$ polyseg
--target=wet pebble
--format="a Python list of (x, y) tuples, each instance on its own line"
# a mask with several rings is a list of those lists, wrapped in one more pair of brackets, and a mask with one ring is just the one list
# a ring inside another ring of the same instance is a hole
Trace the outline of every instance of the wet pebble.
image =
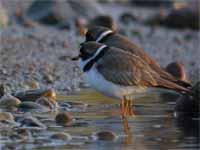
[(6, 94), (7, 92), (8, 94), (9, 89), (6, 85), (2, 84), (0, 84), (0, 98)]
[(98, 132), (94, 135), (96, 136), (98, 140), (111, 141), (115, 140), (117, 137), (117, 136), (114, 132), (110, 131), (101, 131), (99, 132)]
[(155, 124), (154, 126), (153, 124), (153, 128), (161, 128), (163, 126), (159, 124)]
[(60, 133), (56, 133), (50, 136), (52, 137), (49, 138), (57, 140), (61, 140), (70, 141), (72, 138), (70, 134), (66, 133), (58, 132)]
[(25, 129), (46, 129), (47, 128), (46, 125), (45, 125), (38, 120), (37, 118), (30, 116), (25, 116), (23, 117), (18, 119), (17, 121), (21, 123), (21, 127)]
[(89, 105), (81, 102), (60, 102), (59, 105), (61, 109), (66, 110), (72, 110), (72, 109), (77, 111), (81, 111), (85, 110), (88, 106)]
[(166, 68), (167, 73), (168, 72), (175, 77), (180, 80), (187, 81), (187, 77), (185, 69), (183, 65), (184, 64), (182, 64), (179, 62), (173, 62), (169, 64), (168, 64)]
[(76, 122), (71, 125), (73, 127), (87, 127), (89, 123), (85, 122)]
[(14, 120), (14, 117), (11, 113), (7, 112), (0, 112), (0, 121), (9, 120)]
[(31, 89), (33, 90), (28, 90), (15, 93), (11, 94), (23, 101), (34, 101), (39, 98), (43, 96), (48, 98), (52, 98), (50, 99), (55, 100), (56, 98), (56, 93), (54, 89)]
[(21, 102), (23, 103), (19, 104), (18, 108), (22, 109), (20, 110), (25, 110), (36, 109), (43, 112), (49, 111), (50, 110), (46, 107), (42, 105), (35, 102), (27, 101), (25, 102)]
[(55, 119), (57, 124), (66, 126), (67, 124), (67, 126), (70, 125), (71, 125), (72, 117), (68, 112), (63, 112), (65, 113), (61, 113), (57, 114)]
[(6, 108), (10, 108), (18, 106), (21, 102), (19, 99), (9, 94), (5, 95), (0, 99), (0, 107)]
[(14, 140), (20, 140), (18, 139), (23, 140), (27, 140), (32, 138), (32, 135), (30, 131), (26, 129), (24, 129), (16, 128), (12, 133), (10, 136), (11, 139)]
[(36, 102), (37, 103), (42, 105), (50, 109), (54, 109), (58, 107), (58, 106), (57, 102), (53, 100), (50, 98), (45, 97), (41, 97), (37, 99)]

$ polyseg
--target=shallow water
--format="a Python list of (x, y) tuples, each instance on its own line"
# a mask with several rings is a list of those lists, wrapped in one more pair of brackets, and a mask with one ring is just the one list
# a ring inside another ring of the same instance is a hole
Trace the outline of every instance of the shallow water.
[[(64, 149), (72, 149), (76, 150), (79, 149), (88, 150), (115, 149), (130, 150), (134, 149), (139, 150), (182, 150), (186, 149), (192, 150), (196, 150), (200, 148), (199, 143), (199, 118), (182, 117), (175, 118), (173, 114), (174, 102), (174, 98), (166, 97), (161, 98), (154, 95), (140, 99), (134, 101), (134, 109), (137, 115), (133, 117), (128, 117), (124, 122), (128, 121), (129, 130), (127, 134), (125, 134), (119, 111), (119, 100), (116, 100), (105, 97), (89, 89), (85, 90), (85, 89), (78, 93), (72, 93), (72, 95), (66, 96), (60, 95), (58, 99), (60, 106), (64, 106), (58, 111), (69, 111), (72, 115), (74, 124), (70, 127), (63, 127), (56, 124), (54, 120), (55, 115), (57, 112), (39, 114), (38, 112), (32, 115), (39, 117), (41, 122), (42, 122), (48, 126), (47, 130), (36, 131), (32, 132), (32, 138), (28, 140), (11, 140), (3, 136), (0, 136), (0, 149), (10, 148), (23, 150), (24, 149), (43, 149), (41, 150), (53, 149), (57, 150)], [(99, 131), (111, 131), (116, 133), (117, 137), (111, 141), (105, 141), (97, 140), (93, 134)], [(52, 134), (57, 132), (65, 132), (72, 135), (72, 141), (53, 140), (49, 138)], [(65, 109), (64, 104), (70, 104), (70, 102), (81, 102), (70, 108)]]

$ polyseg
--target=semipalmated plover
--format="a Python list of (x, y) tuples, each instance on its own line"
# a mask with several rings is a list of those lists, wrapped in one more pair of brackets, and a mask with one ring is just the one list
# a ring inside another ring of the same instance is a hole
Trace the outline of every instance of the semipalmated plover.
[(188, 94), (189, 90), (171, 81), (166, 79), (159, 75), (159, 73), (152, 69), (150, 65), (146, 61), (134, 54), (115, 47), (109, 47), (104, 44), (93, 42), (86, 42), (81, 45), (79, 56), (76, 59), (80, 58), (80, 67), (83, 71), (86, 79), (90, 86), (99, 91), (105, 95), (109, 96), (114, 98), (121, 99), (121, 113), (124, 117), (127, 113), (131, 115), (132, 114), (131, 110), (130, 101), (126, 100), (132, 100), (136, 98), (142, 97), (150, 93), (155, 92), (159, 93), (165, 90), (171, 90), (180, 93), (184, 92)]
[(161, 78), (168, 80), (172, 82), (176, 82), (178, 84), (182, 86), (188, 87), (192, 87), (190, 83), (178, 80), (163, 69), (161, 68), (159, 64), (146, 53), (143, 49), (139, 47), (128, 39), (127, 37), (121, 35), (114, 32), (108, 28), (99, 26), (97, 26), (89, 29), (86, 34), (86, 41), (94, 41), (105, 44), (105, 45), (119, 48), (123, 50), (131, 53), (139, 57), (140, 58), (152, 68), (150, 69), (152, 69), (161, 76)]

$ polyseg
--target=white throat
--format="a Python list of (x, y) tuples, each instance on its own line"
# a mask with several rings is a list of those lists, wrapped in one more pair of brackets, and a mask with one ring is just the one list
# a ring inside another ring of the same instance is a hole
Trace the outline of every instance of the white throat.
[(98, 42), (108, 35), (114, 32), (110, 30), (108, 30), (104, 32), (98, 37), (99, 38), (95, 41)]
[(102, 46), (98, 48), (96, 52), (92, 57), (88, 59), (83, 61), (84, 60), (80, 59), (79, 64), (81, 69), (83, 70), (84, 66), (90, 61), (96, 57), (105, 47), (108, 47), (106, 45), (102, 45)]

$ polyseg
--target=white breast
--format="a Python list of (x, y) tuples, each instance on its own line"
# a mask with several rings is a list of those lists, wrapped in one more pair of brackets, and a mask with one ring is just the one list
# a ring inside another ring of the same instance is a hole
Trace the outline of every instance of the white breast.
[[(89, 83), (91, 87), (104, 94), (105, 95), (119, 99), (122, 99), (124, 95), (125, 96), (129, 96), (134, 97), (138, 94), (144, 93), (145, 89), (140, 87), (132, 86), (122, 86), (118, 85), (106, 80), (105, 79), (97, 70), (95, 65), (93, 65), (93, 66), (88, 72), (84, 72), (84, 76), (85, 80)], [(80, 61), (80, 66), (82, 69), (86, 62)]]

